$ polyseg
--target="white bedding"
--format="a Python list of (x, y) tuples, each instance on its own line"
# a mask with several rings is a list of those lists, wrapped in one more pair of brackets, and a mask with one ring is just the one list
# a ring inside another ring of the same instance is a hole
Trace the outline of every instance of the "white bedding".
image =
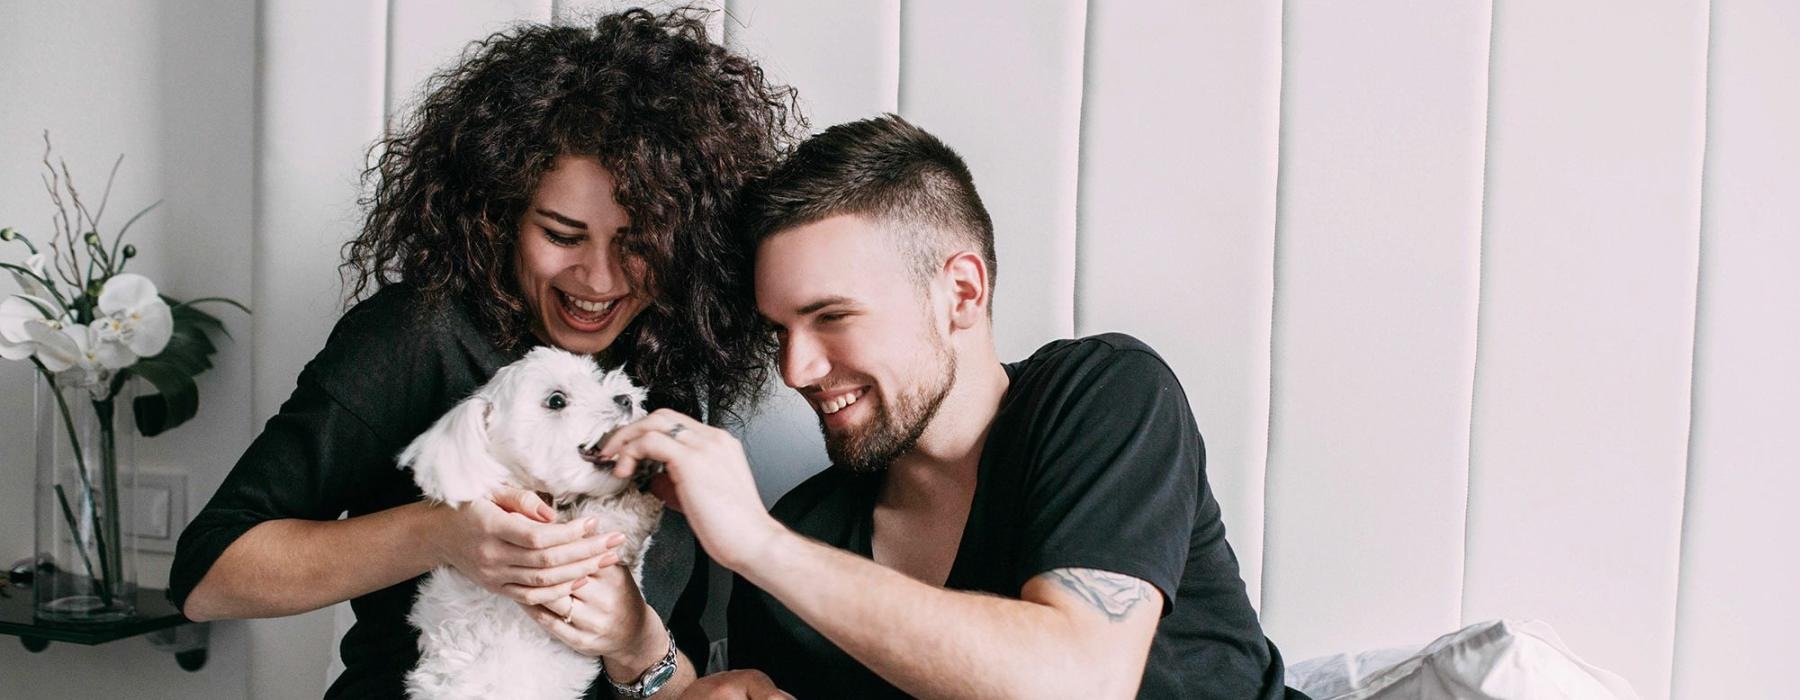
[(1287, 683), (1318, 700), (1514, 700), (1638, 700), (1638, 696), (1620, 676), (1586, 663), (1570, 651), (1548, 624), (1533, 620), (1496, 620), (1475, 624), (1441, 637), (1422, 648), (1400, 647), (1308, 659), (1289, 667)]

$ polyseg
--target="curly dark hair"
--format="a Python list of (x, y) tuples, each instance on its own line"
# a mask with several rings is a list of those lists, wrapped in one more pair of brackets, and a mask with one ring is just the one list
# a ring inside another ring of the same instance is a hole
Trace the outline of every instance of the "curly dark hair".
[(631, 218), (631, 232), (621, 239), (621, 253), (644, 262), (645, 278), (634, 282), (651, 300), (607, 354), (628, 359), (634, 375), (679, 407), (709, 406), (715, 415), (730, 416), (758, 395), (774, 348), (752, 302), (751, 251), (733, 233), (730, 219), (743, 186), (769, 171), (807, 128), (792, 88), (771, 83), (756, 64), (708, 40), (702, 11), (686, 8), (661, 14), (636, 9), (601, 17), (591, 26), (522, 25), (473, 43), (458, 64), (433, 76), (412, 117), (371, 148), (372, 164), (363, 174), (367, 215), (360, 235), (345, 246), (343, 267), (351, 303), (387, 284), (406, 282), (431, 302), (458, 298), (474, 311), (477, 323), (506, 351), (528, 342), (529, 312), (514, 273), (517, 225), (540, 179), (561, 155), (595, 156), (616, 178), (615, 198)]

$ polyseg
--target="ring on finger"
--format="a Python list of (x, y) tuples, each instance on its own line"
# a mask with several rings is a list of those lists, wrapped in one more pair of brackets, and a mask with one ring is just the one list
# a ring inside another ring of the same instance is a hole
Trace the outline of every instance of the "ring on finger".
[(685, 424), (681, 423), (677, 423), (666, 431), (665, 432), (670, 438), (679, 442), (679, 436), (686, 428)]
[(572, 594), (565, 598), (568, 602), (568, 606), (565, 613), (561, 616), (564, 623), (572, 623), (572, 619), (576, 604)]

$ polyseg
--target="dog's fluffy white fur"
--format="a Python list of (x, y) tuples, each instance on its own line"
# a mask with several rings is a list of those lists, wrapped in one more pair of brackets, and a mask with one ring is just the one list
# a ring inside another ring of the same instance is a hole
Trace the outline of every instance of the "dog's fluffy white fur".
[[(499, 370), (489, 382), (451, 410), (403, 451), (398, 462), (411, 470), (425, 497), (458, 507), (506, 485), (550, 494), (561, 522), (587, 517), (598, 519), (598, 533), (624, 532), (621, 559), (641, 583), (641, 562), (663, 508), (660, 501), (640, 488), (642, 482), (616, 479), (608, 465), (597, 463), (594, 451), (610, 431), (644, 415), (644, 392), (619, 371), (602, 372), (591, 360), (554, 348), (537, 348), (522, 359)], [(407, 694), (413, 698), (580, 698), (598, 675), (599, 661), (575, 652), (542, 628), (513, 600), (486, 590), (450, 567), (440, 567), (426, 577), (408, 619), (420, 632), (421, 661), (406, 677)]]

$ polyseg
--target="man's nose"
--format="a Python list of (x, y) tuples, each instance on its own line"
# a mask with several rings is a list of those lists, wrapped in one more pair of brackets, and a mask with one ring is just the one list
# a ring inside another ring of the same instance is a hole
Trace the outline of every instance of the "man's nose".
[(824, 379), (830, 369), (819, 344), (801, 333), (791, 333), (781, 341), (781, 372), (785, 385), (795, 389), (815, 384)]

